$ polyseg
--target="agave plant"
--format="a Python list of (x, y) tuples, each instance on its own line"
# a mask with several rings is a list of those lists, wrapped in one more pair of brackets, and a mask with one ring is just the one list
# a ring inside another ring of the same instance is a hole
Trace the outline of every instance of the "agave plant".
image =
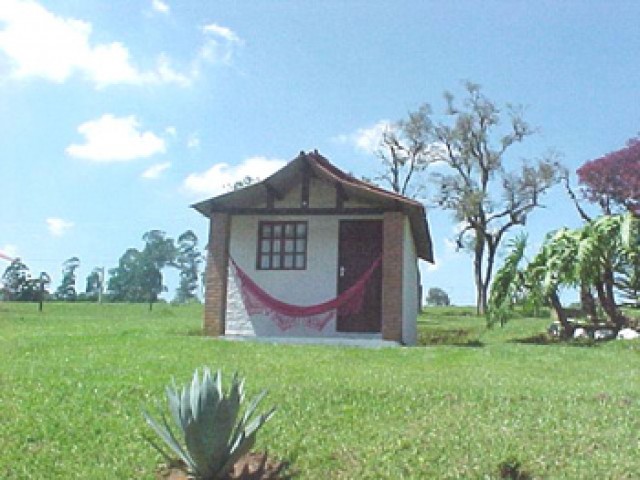
[[(222, 375), (220, 369), (212, 376), (209, 368), (203, 368), (202, 380), (196, 368), (190, 387), (186, 385), (179, 391), (174, 382), (165, 389), (171, 415), (181, 435), (180, 440), (173, 432), (166, 417), (162, 414), (160, 422), (143, 410), (146, 421), (164, 442), (171, 452), (183, 461), (193, 478), (204, 480), (224, 478), (231, 470), (236, 462), (251, 449), (255, 442), (257, 432), (273, 415), (275, 408), (254, 417), (258, 405), (267, 392), (262, 392), (253, 399), (238, 420), (241, 408), (244, 402), (244, 379), (240, 379), (237, 374), (233, 375), (231, 385), (226, 396), (222, 386)], [(173, 461), (172, 455), (151, 439), (147, 441), (169, 462)]]

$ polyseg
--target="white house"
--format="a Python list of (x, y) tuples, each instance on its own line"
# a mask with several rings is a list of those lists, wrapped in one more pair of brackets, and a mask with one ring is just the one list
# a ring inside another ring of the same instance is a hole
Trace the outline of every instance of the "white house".
[(383, 339), (410, 345), (416, 342), (416, 323), (420, 298), (418, 259), (433, 262), (432, 246), (424, 206), (420, 203), (369, 184), (344, 173), (319, 154), (301, 152), (299, 156), (264, 181), (193, 205), (195, 209), (210, 219), (205, 302), (204, 330), (207, 335), (288, 336), (316, 336)]

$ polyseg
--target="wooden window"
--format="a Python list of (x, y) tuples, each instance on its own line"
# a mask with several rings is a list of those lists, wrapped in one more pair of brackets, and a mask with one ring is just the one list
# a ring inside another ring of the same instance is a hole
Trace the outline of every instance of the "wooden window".
[(257, 270), (306, 270), (307, 244), (307, 238), (308, 226), (306, 221), (285, 222), (281, 221), (265, 221), (259, 223), (257, 263)]

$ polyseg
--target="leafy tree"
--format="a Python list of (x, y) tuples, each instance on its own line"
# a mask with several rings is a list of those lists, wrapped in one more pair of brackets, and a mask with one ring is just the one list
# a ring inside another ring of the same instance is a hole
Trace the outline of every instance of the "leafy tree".
[(145, 244), (140, 260), (141, 274), (141, 286), (146, 295), (150, 311), (158, 296), (167, 289), (163, 284), (162, 269), (169, 265), (174, 265), (176, 260), (177, 250), (173, 239), (166, 237), (165, 232), (158, 230), (151, 230), (143, 235), (143, 239)]
[(113, 301), (138, 302), (143, 300), (143, 294), (141, 289), (139, 280), (140, 272), (139, 268), (141, 252), (134, 248), (128, 248), (120, 258), (117, 267), (109, 270), (108, 290)]
[(241, 179), (234, 182), (235, 183), (224, 184), (222, 189), (229, 191), (236, 191), (251, 185), (260, 181), (259, 177), (254, 177), (247, 175)]
[(98, 298), (103, 288), (103, 280), (102, 275), (103, 269), (96, 267), (92, 271), (86, 278), (86, 285), (85, 290), (86, 296), (90, 299), (94, 300)]
[(179, 303), (183, 303), (197, 299), (198, 295), (199, 281), (199, 270), (203, 260), (201, 252), (197, 249), (198, 238), (192, 230), (188, 230), (180, 235), (177, 240), (177, 250), (176, 265), (180, 272), (180, 281), (179, 286), (176, 291), (175, 301)]
[(80, 264), (80, 260), (76, 257), (71, 257), (63, 263), (62, 279), (60, 284), (55, 293), (55, 298), (66, 301), (73, 301), (77, 299), (76, 282), (76, 271)]
[[(442, 123), (434, 127), (434, 133), (437, 140), (443, 147), (445, 154), (440, 158), (449, 168), (449, 173), (439, 173), (432, 175), (438, 188), (434, 199), (438, 205), (452, 212), (461, 227), (456, 239), (458, 247), (472, 252), (477, 310), (481, 315), (486, 312), (488, 291), (492, 278), (497, 251), (506, 234), (513, 228), (524, 225), (530, 213), (539, 206), (542, 195), (559, 181), (560, 166), (553, 156), (530, 163), (522, 162), (514, 169), (507, 169), (506, 154), (510, 148), (535, 132), (525, 121), (519, 109), (508, 105), (504, 112), (492, 101), (482, 94), (478, 85), (468, 82), (466, 88), (468, 95), (460, 107), (455, 104), (453, 94), (445, 94), (448, 106), (447, 115), (451, 120), (450, 124)], [(499, 127), (506, 118), (508, 124), (507, 131), (500, 133)]]
[(28, 268), (18, 257), (7, 267), (2, 277), (3, 288), (2, 293), (5, 300), (12, 301), (23, 301), (28, 302), (33, 301), (37, 301), (41, 303), (40, 309), (42, 309), (42, 302), (49, 294), (47, 288), (50, 283), (50, 277), (46, 272), (42, 272), (37, 278), (32, 278)]
[(15, 258), (5, 270), (2, 277), (3, 289), (2, 291), (4, 299), (10, 301), (15, 301), (22, 300), (25, 293), (27, 282), (30, 278), (29, 268), (19, 258)]
[(153, 303), (157, 301), (158, 297), (166, 288), (163, 284), (162, 269), (169, 265), (173, 265), (176, 257), (176, 248), (172, 239), (166, 237), (166, 233), (158, 230), (152, 230), (142, 235), (145, 245), (142, 251), (132, 248), (128, 249), (120, 259), (118, 267), (110, 270), (110, 277), (108, 286), (111, 297), (114, 301), (148, 302), (151, 311)]
[(30, 300), (39, 302), (39, 311), (43, 311), (43, 302), (49, 295), (47, 288), (51, 284), (51, 279), (49, 275), (45, 272), (41, 272), (38, 278), (34, 279), (29, 279), (27, 282), (27, 289), (29, 293)]
[(155, 263), (143, 252), (139, 259), (140, 259), (139, 270), (138, 275), (139, 287), (142, 294), (142, 299), (148, 302), (149, 306), (149, 311), (151, 311), (154, 303), (158, 300), (159, 295), (168, 289), (163, 284), (163, 279), (160, 267)]
[(628, 210), (640, 216), (640, 137), (629, 139), (626, 147), (596, 159), (586, 162), (577, 172), (583, 193), (588, 200), (598, 204), (607, 215), (622, 210)]
[(425, 300), (428, 305), (435, 306), (450, 306), (450, 299), (447, 293), (442, 289), (437, 287), (433, 287), (429, 289)]

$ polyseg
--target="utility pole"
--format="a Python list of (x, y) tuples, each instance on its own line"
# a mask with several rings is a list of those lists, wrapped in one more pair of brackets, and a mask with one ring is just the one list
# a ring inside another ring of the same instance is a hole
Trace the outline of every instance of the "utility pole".
[(45, 287), (45, 281), (44, 272), (40, 274), (39, 281), (39, 312), (43, 312), (43, 306)]
[(105, 268), (100, 266), (97, 270), (99, 274), (99, 280), (98, 299), (98, 303), (101, 304), (102, 302), (103, 291), (104, 281), (104, 274)]

